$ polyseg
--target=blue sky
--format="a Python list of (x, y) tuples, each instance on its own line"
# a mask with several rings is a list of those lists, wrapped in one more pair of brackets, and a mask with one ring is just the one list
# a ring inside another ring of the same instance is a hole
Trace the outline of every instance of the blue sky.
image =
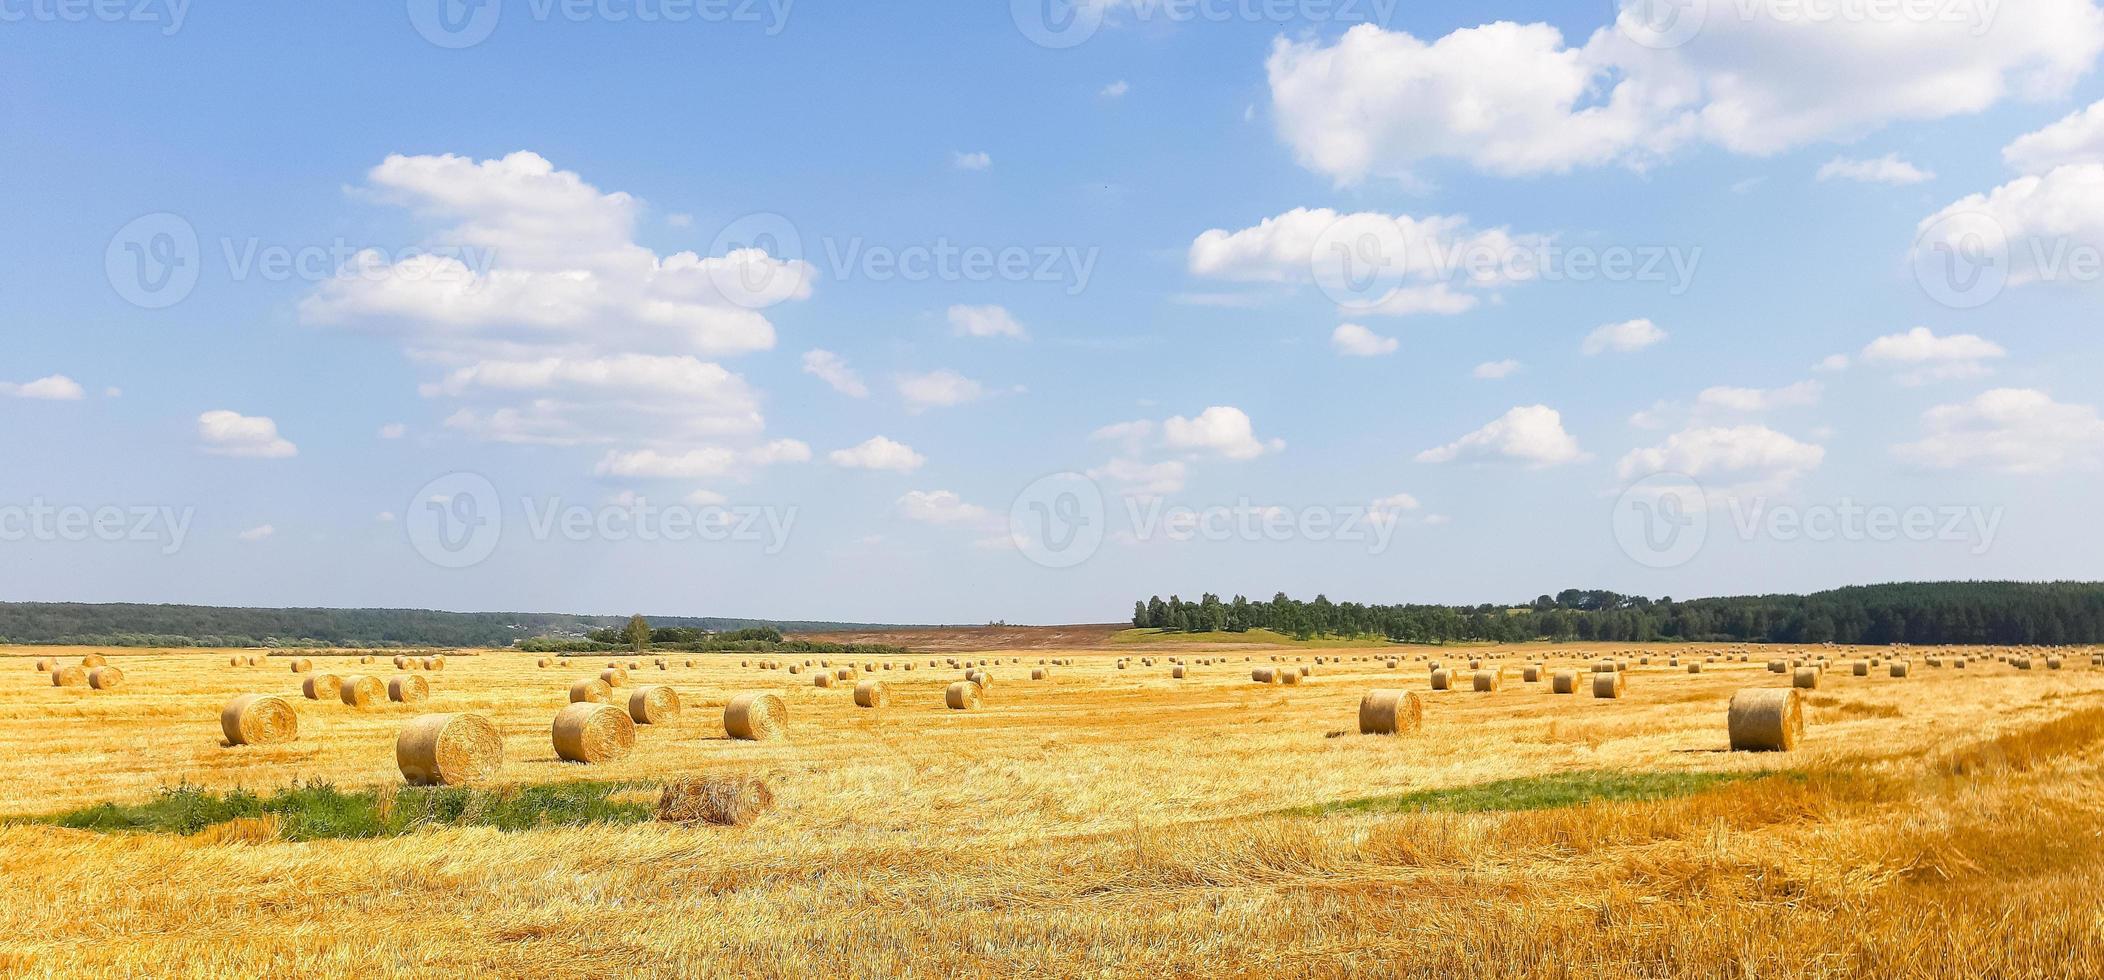
[(552, 610), (934, 622), (1110, 620), (1148, 592), (1290, 593), (1369, 601), (1508, 601), (1575, 586), (1681, 596), (1803, 590), (1901, 578), (2097, 578), (2093, 479), (2104, 457), (2096, 258), (2104, 245), (2104, 12), (2094, 0), (1639, 4), (1275, 3), (1104, 1), (1049, 23), (1031, 3), (922, 6), (528, 2), (454, 8), (469, 34), (420, 32), (435, 4), (90, 6), (0, 1), (0, 432), (0, 593), (11, 599)]

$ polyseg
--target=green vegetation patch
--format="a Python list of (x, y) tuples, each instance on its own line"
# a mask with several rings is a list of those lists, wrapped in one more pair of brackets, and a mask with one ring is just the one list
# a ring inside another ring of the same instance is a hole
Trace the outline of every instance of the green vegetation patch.
[(1469, 786), (1347, 800), (1294, 810), (1298, 815), (1324, 815), (1340, 813), (1397, 813), (1430, 812), (1467, 813), (1524, 811), (1561, 808), (1597, 802), (1635, 802), (1656, 801), (1692, 795), (1724, 784), (1773, 775), (1766, 773), (1584, 771), (1505, 780)]
[(1120, 644), (1232, 644), (1265, 645), (1320, 649), (1339, 648), (1362, 648), (1387, 645), (1388, 641), (1378, 636), (1350, 637), (1330, 636), (1300, 640), (1271, 630), (1258, 628), (1241, 632), (1221, 631), (1180, 632), (1151, 628), (1123, 630), (1112, 635), (1112, 642)]
[(652, 788), (653, 784), (578, 781), (529, 786), (499, 787), (394, 788), (344, 791), (326, 783), (311, 783), (264, 796), (242, 790), (221, 793), (187, 785), (166, 789), (150, 801), (134, 804), (105, 803), (53, 816), (18, 820), (91, 831), (193, 834), (236, 819), (275, 817), (279, 824), (277, 836), (286, 840), (359, 839), (399, 836), (434, 827), (489, 827), (506, 831), (599, 824), (635, 824), (654, 819), (654, 805), (613, 799), (626, 791)]

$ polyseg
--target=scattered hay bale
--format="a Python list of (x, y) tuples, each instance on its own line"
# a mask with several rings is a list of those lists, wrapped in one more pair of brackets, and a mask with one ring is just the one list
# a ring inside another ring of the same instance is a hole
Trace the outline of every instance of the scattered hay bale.
[(1493, 692), (1498, 691), (1502, 683), (1502, 670), (1481, 669), (1474, 673), (1472, 685), (1475, 692)]
[[(34, 669), (40, 673), (49, 673), (54, 667), (54, 661), (50, 658), (40, 658), (35, 661)], [(235, 665), (239, 666), (239, 658), (235, 658)]]
[(720, 826), (743, 826), (750, 823), (773, 804), (773, 793), (764, 781), (748, 776), (716, 776), (672, 781), (663, 788), (657, 811), (658, 821), (684, 824), (703, 823)]
[(408, 784), (422, 786), (454, 786), (483, 781), (495, 775), (502, 765), (503, 747), (500, 733), (488, 719), (476, 714), (428, 714), (411, 720), (397, 736), (396, 753), (398, 767)]
[(1289, 668), (1280, 674), (1280, 683), (1287, 686), (1299, 686), (1306, 675), (1304, 671), (1297, 671)]
[(1779, 674), (1787, 673), (1789, 669), (1788, 665), (1785, 661), (1779, 660), (1770, 660), (1767, 665), (1768, 672)]
[(394, 666), (399, 670), (404, 670), (409, 669), (410, 662), (410, 658), (404, 655), (396, 655), (392, 660)]
[(422, 664), (423, 669), (429, 671), (443, 671), (446, 662), (444, 655), (435, 655), (423, 659)]
[(1359, 709), (1359, 729), (1361, 734), (1397, 735), (1413, 733), (1421, 729), (1422, 721), (1422, 701), (1414, 693), (1395, 689), (1374, 689), (1363, 696)]
[(1699, 674), (1703, 672), (1704, 661), (1692, 661), (1687, 664), (1687, 673), (1692, 674)]
[(841, 668), (836, 670), (835, 675), (836, 679), (843, 681), (849, 681), (858, 679), (859, 675), (858, 671), (853, 668)]
[(606, 704), (612, 702), (612, 687), (603, 680), (598, 678), (587, 678), (574, 681), (569, 689), (569, 703), (593, 703)]
[(409, 704), (421, 703), (429, 699), (429, 684), (423, 677), (411, 674), (402, 674), (390, 679), (387, 684), (388, 699), (393, 702)]
[(337, 699), (341, 696), (342, 680), (333, 674), (319, 673), (306, 678), (302, 683), (302, 695), (309, 700)]
[(994, 678), (990, 672), (981, 670), (971, 670), (966, 673), (965, 679), (983, 688), (989, 688), (994, 686)]
[(1727, 723), (1731, 751), (1791, 751), (1796, 747), (1804, 732), (1802, 697), (1795, 688), (1762, 688), (1741, 690), (1733, 696), (1728, 709)]
[(264, 694), (250, 694), (234, 698), (223, 708), (221, 716), (222, 728), (229, 745), (266, 745), (286, 743), (296, 739), (298, 730), (297, 716), (291, 705), (280, 697)]
[(2062, 669), (2063, 663), (2062, 658), (2057, 656), (2047, 657), (2046, 664), (2048, 670), (2058, 670)]
[(660, 685), (651, 685), (638, 688), (630, 694), (628, 701), (628, 714), (636, 724), (660, 724), (668, 722), (679, 715), (682, 707), (678, 694), (672, 687)]
[(813, 680), (814, 686), (820, 688), (830, 688), (834, 686), (836, 678), (832, 672), (814, 674)]
[(347, 705), (354, 707), (363, 707), (380, 700), (387, 696), (385, 686), (379, 679), (365, 675), (354, 675), (342, 679), (339, 690), (339, 698)]
[(108, 662), (104, 655), (97, 653), (91, 653), (84, 656), (79, 664), (82, 668), (91, 670), (95, 668), (106, 666)]
[(1868, 677), (1870, 673), (1870, 665), (1867, 661), (1859, 660), (1852, 665), (1852, 672), (1853, 676), (1862, 677)]
[(1908, 678), (1910, 671), (1910, 666), (1908, 662), (1894, 660), (1889, 665), (1889, 676), (1893, 678)]
[(1593, 696), (1597, 699), (1618, 699), (1624, 696), (1626, 689), (1626, 676), (1621, 670), (1603, 673), (1597, 673), (1593, 676), (1592, 689)]
[[(1049, 668), (1033, 668), (1029, 677), (1034, 681), (1042, 681), (1050, 678)], [(911, 669), (912, 665), (908, 664), (907, 669)], [(1182, 676), (1180, 671), (1177, 676)]]
[(552, 728), (552, 742), (558, 757), (564, 761), (593, 764), (615, 761), (625, 757), (633, 750), (635, 742), (635, 723), (626, 712), (612, 705), (585, 702), (569, 704), (556, 715)]
[(251, 667), (257, 667), (262, 665), (263, 658), (255, 655), (247, 656), (247, 665)]
[(945, 706), (952, 710), (973, 710), (983, 706), (984, 690), (977, 684), (967, 680), (952, 683), (945, 689)]
[(1551, 684), (1552, 693), (1566, 695), (1575, 693), (1578, 674), (1574, 671), (1558, 671), (1553, 674)]
[(1541, 681), (1542, 667), (1538, 665), (1528, 665), (1522, 668), (1523, 683), (1535, 683)]
[(629, 679), (628, 670), (618, 667), (611, 667), (601, 672), (600, 679), (606, 682), (610, 687), (617, 688), (627, 686)]
[(1184, 679), (1186, 676), (1186, 667), (1179, 665), (1172, 668), (1172, 679)]
[(857, 706), (865, 708), (882, 708), (888, 704), (888, 692), (883, 682), (876, 680), (863, 680), (856, 685), (853, 696), (854, 702)]
[(541, 668), (546, 668), (552, 665), (552, 658), (542, 657), (537, 661), (537, 666)]
[(313, 671), (313, 665), (312, 659), (302, 658), (291, 660), (290, 668), (292, 673), (307, 673)]
[(788, 715), (785, 702), (777, 695), (766, 693), (745, 693), (733, 697), (726, 706), (724, 720), (725, 731), (732, 739), (765, 741), (784, 739), (787, 733)]
[(1278, 682), (1278, 672), (1275, 668), (1265, 667), (1259, 667), (1252, 670), (1252, 681), (1261, 684), (1274, 684)]
[(120, 668), (105, 665), (92, 668), (88, 673), (88, 683), (91, 688), (97, 690), (113, 690), (121, 686), (124, 682), (124, 674)]
[(1800, 667), (1795, 669), (1793, 676), (1793, 688), (1800, 689), (1817, 689), (1819, 685), (1820, 670), (1815, 667)]
[(53, 685), (57, 687), (83, 687), (88, 685), (88, 672), (83, 668), (76, 665), (57, 667), (50, 671), (50, 677)]
[(1431, 672), (1430, 679), (1430, 686), (1432, 690), (1439, 691), (1451, 690), (1452, 674), (1449, 670), (1442, 668)]

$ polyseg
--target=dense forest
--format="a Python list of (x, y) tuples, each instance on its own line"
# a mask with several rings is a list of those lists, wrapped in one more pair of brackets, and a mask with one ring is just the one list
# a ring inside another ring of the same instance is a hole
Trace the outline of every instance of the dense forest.
[(2104, 642), (2104, 583), (1953, 582), (1892, 584), (1844, 588), (1810, 595), (1777, 595), (1674, 600), (1574, 589), (1519, 605), (1448, 606), (1336, 603), (1323, 596), (1304, 602), (1278, 593), (1269, 602), (1205, 595), (1197, 602), (1157, 597), (1135, 604), (1132, 622), (1137, 627), (1184, 631), (1244, 631), (1261, 628), (1303, 638), (1327, 635), (1381, 637), (1401, 642), (1440, 643), (1455, 641), (1708, 641), (1765, 643), (1916, 644), (2067, 644)]
[[(592, 630), (622, 627), (630, 617), (515, 613), (458, 613), (423, 610), (298, 608), (278, 609), (126, 604), (0, 603), (0, 643), (175, 647), (506, 647), (536, 637), (584, 640)], [(700, 634), (763, 627), (809, 633), (867, 629), (865, 624), (667, 616), (651, 618), (664, 626)]]

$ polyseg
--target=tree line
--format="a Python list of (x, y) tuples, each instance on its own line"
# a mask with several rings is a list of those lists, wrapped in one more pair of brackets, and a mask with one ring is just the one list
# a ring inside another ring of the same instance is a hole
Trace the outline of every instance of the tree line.
[(1173, 595), (1135, 602), (1133, 626), (1183, 632), (1269, 630), (1303, 639), (1325, 636), (1380, 638), (1409, 643), (1565, 641), (1643, 642), (1654, 641), (1877, 645), (1900, 643), (1927, 645), (1971, 644), (2044, 645), (2104, 643), (2104, 583), (1944, 582), (1857, 586), (1804, 595), (1768, 595), (1681, 600), (1572, 588), (1522, 605), (1342, 604), (1320, 595), (1306, 602), (1277, 593), (1268, 601), (1204, 594), (1196, 603)]

